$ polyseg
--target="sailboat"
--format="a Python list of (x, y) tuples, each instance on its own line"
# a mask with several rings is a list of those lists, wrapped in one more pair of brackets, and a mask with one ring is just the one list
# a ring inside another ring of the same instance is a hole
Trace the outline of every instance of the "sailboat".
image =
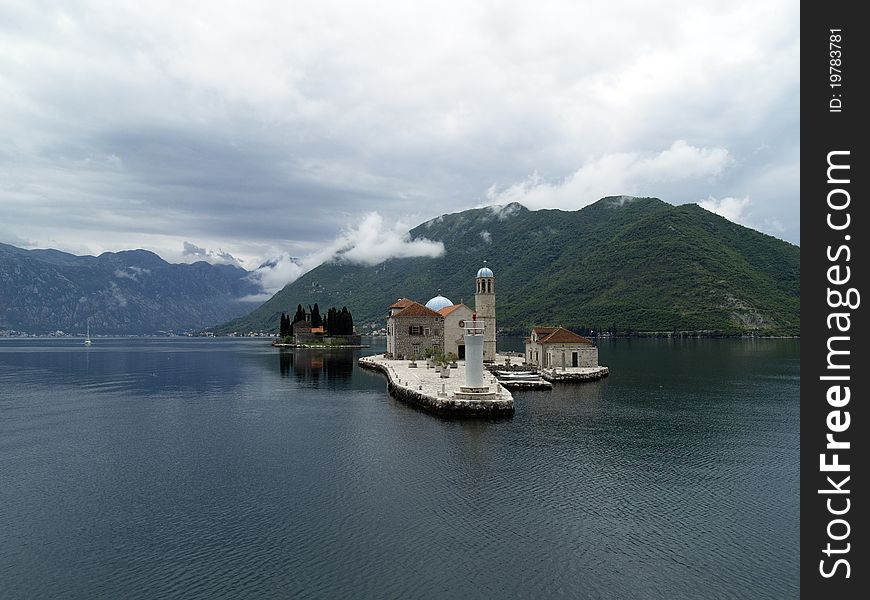
[(92, 342), (90, 338), (89, 329), (89, 325), (88, 323), (87, 330), (86, 338), (83, 345), (87, 346), (91, 346)]

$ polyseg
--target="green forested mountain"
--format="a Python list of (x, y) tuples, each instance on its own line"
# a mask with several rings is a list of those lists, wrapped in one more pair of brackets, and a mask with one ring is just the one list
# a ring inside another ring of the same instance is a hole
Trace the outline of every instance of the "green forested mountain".
[(730, 334), (756, 332), (763, 335), (799, 335), (799, 247), (736, 224), (692, 204), (675, 206), (653, 198), (607, 197), (579, 211), (542, 210), (531, 211), (518, 204), (470, 210), (440, 217), (414, 228), (410, 235), (443, 242), (446, 250), (441, 258), (396, 258), (372, 267), (347, 264), (324, 264), (288, 285), (249, 315), (223, 325), (215, 331), (277, 330), (280, 313), (290, 311), (299, 303), (349, 307), (358, 325), (383, 325), (388, 305), (401, 296), (424, 302), (439, 291), (452, 300), (473, 306), (474, 276), (485, 258), (495, 273), (499, 330), (525, 332), (533, 325), (559, 325), (619, 333), (685, 331)]

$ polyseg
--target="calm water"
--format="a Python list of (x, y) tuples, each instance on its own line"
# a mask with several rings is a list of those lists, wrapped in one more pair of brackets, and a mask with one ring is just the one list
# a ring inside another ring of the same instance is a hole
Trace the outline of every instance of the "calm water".
[(678, 342), (637, 340), (601, 343), (600, 355), (613, 374), (602, 382), (515, 394), (517, 415), (499, 423), (444, 421), (391, 400), (382, 376), (355, 368), (360, 351), (276, 351), (261, 340), (194, 339), (98, 340), (90, 350), (71, 340), (0, 340), (0, 597), (5, 598), (467, 598), (548, 597), (633, 599), (798, 598), (799, 343), (791, 340)]

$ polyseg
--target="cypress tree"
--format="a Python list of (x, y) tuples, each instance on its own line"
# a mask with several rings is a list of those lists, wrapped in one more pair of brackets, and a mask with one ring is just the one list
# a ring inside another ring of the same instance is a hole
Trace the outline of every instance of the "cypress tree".
[(319, 304), (315, 303), (311, 313), (311, 327), (321, 327), (323, 324), (318, 305)]
[(297, 308), (295, 315), (293, 319), (293, 323), (299, 322), (301, 321), (305, 321), (305, 312), (300, 303), (299, 305), (298, 303)]
[(349, 335), (353, 334), (353, 320), (351, 312), (346, 307), (342, 307), (341, 312), (341, 327), (344, 335)]
[(338, 331), (336, 321), (336, 312), (334, 307), (330, 307), (327, 312), (326, 319), (325, 328), (327, 332), (331, 335), (337, 335)]

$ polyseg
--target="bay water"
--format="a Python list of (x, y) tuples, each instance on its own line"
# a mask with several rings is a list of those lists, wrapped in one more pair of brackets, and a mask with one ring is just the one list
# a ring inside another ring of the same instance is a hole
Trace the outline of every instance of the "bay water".
[[(359, 350), (276, 350), (263, 339), (97, 338), (90, 349), (73, 339), (0, 339), (0, 598), (531, 598), (632, 599), (795, 598), (799, 596), (799, 340), (606, 340), (599, 342), (601, 363), (611, 367), (611, 376), (595, 383), (557, 385), (551, 392), (516, 392), (516, 416), (500, 421), (446, 421), (393, 400), (382, 375), (357, 368), (358, 356), (383, 351), (382, 338)], [(521, 350), (520, 340), (506, 339), (499, 346)]]

